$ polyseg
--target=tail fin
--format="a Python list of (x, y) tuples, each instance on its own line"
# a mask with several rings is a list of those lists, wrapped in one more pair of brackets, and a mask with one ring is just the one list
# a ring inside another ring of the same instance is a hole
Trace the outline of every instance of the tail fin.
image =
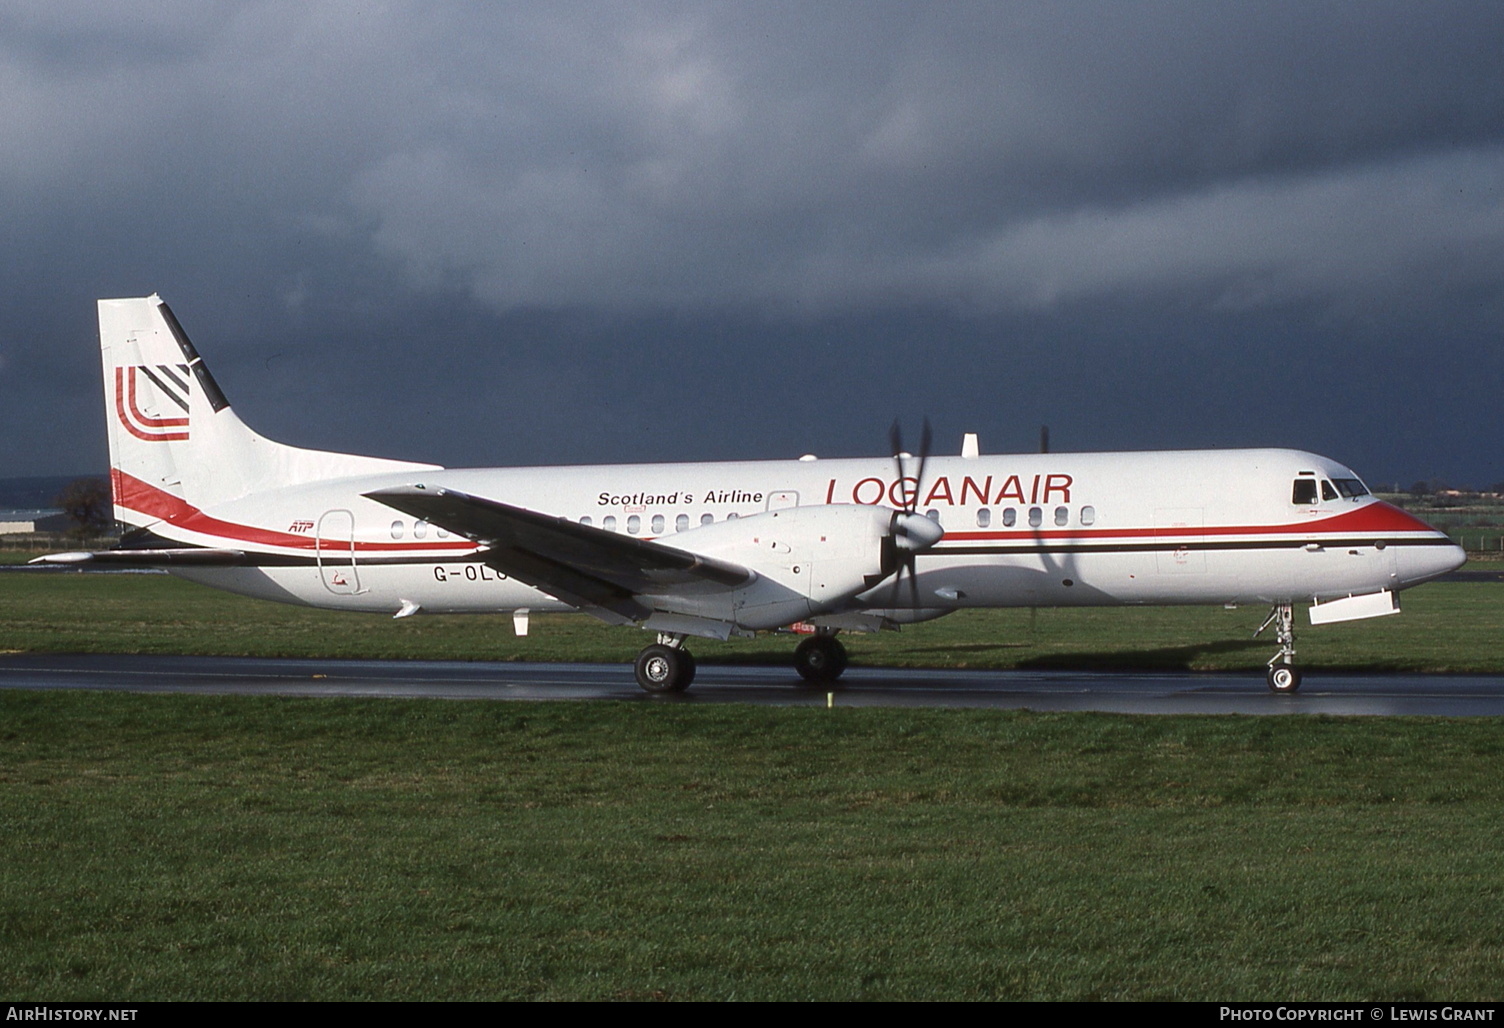
[(98, 311), (116, 520), (143, 528), (189, 507), (200, 509), (255, 492), (322, 480), (406, 470), (432, 470), (436, 466), (302, 449), (277, 443), (258, 435), (240, 421), (169, 307), (156, 297), (99, 300)]

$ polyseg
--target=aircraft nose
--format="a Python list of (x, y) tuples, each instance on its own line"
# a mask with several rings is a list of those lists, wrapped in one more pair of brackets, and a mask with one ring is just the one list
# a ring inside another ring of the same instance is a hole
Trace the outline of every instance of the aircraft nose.
[(1398, 574), (1404, 586), (1414, 585), (1446, 574), (1462, 566), (1466, 560), (1466, 554), (1463, 548), (1449, 542), (1443, 545), (1404, 547), (1398, 559)]

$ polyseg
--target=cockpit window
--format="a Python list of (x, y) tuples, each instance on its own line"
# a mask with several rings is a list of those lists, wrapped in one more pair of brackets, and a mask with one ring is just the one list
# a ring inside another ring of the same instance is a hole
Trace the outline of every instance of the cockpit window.
[(1291, 504), (1315, 504), (1317, 500), (1317, 485), (1315, 480), (1311, 478), (1297, 478), (1293, 484)]
[(1343, 497), (1350, 498), (1357, 498), (1369, 494), (1369, 491), (1359, 479), (1344, 479), (1340, 478), (1335, 480), (1334, 484)]
[(1337, 492), (1333, 485), (1328, 481), (1323, 479), (1321, 483), (1322, 499), (1328, 501), (1333, 500), (1337, 498)]

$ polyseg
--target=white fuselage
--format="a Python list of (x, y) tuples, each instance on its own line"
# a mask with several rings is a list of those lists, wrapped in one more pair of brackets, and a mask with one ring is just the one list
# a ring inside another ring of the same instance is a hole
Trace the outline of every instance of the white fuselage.
[[(961, 608), (1066, 605), (1289, 603), (1403, 589), (1460, 565), (1462, 552), (1440, 533), (1360, 489), (1334, 490), (1331, 483), (1357, 483), (1352, 471), (1326, 458), (1296, 450), (1255, 450), (1035, 454), (929, 458), (917, 487), (917, 509), (944, 527), (944, 539), (916, 557), (916, 582), (897, 590), (891, 578), (844, 604), (851, 611), (920, 608), (926, 617)], [(199, 511), (140, 482), (116, 482), (116, 497), (158, 518), (150, 530), (179, 544), (246, 550), (246, 567), (175, 569), (183, 577), (254, 596), (323, 607), (395, 613), (405, 607), (431, 613), (574, 609), (490, 568), (480, 547), (362, 496), (376, 489), (415, 484), (454, 490), (696, 552), (705, 528), (783, 508), (835, 505), (904, 506), (917, 484), (900, 478), (891, 458), (681, 464), (418, 470), (317, 482), (252, 494)], [(790, 552), (781, 573), (798, 588), (800, 552)], [(759, 571), (780, 562), (775, 542)], [(1314, 480), (1301, 502), (1295, 502), (1300, 479)]]

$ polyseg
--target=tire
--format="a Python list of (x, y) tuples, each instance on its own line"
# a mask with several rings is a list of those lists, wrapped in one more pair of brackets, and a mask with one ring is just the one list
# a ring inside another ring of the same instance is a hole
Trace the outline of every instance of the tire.
[(848, 657), (845, 647), (832, 636), (815, 636), (805, 640), (796, 648), (794, 656), (796, 669), (804, 681), (813, 684), (828, 684), (838, 679), (847, 667)]
[(695, 663), (688, 651), (658, 644), (643, 648), (636, 661), (634, 669), (637, 682), (642, 689), (653, 694), (675, 693), (684, 691), (692, 681), (695, 673)]
[(677, 693), (682, 693), (692, 684), (697, 670), (697, 663), (689, 651), (681, 648), (677, 651), (682, 661), (681, 669), (673, 691)]
[(1299, 688), (1301, 683), (1301, 674), (1293, 665), (1283, 662), (1270, 665), (1267, 677), (1268, 685), (1271, 691), (1280, 694), (1288, 694), (1296, 692)]

